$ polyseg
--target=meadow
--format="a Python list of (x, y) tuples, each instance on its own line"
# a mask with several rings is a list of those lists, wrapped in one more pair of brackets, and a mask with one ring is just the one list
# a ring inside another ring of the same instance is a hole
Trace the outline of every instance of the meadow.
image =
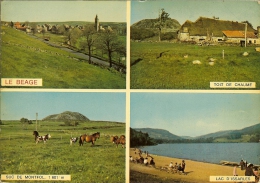
[[(38, 127), (37, 129), (40, 135), (44, 135), (48, 133), (51, 135), (51, 139), (44, 144), (43, 142), (35, 143), (33, 132), (36, 128), (35, 121), (33, 124), (24, 126), (18, 121), (3, 121), (3, 125), (0, 126), (1, 129), (0, 134), (0, 165), (1, 163), (0, 170), (1, 174), (26, 174), (59, 175), (63, 174), (71, 175), (71, 182), (77, 183), (90, 182), (103, 182), (101, 183), (108, 182), (118, 183), (125, 182), (125, 148), (121, 148), (121, 144), (118, 148), (110, 141), (109, 135), (120, 135), (125, 134), (125, 123), (96, 121), (84, 122), (80, 122), (78, 126), (64, 126), (64, 122), (46, 121), (38, 121)], [(70, 146), (70, 137), (77, 137), (83, 134), (92, 134), (96, 132), (100, 132), (100, 137), (92, 147), (90, 143), (85, 142), (83, 146), (79, 146), (78, 142)]]
[[(68, 89), (66, 88), (85, 89), (125, 89), (126, 86), (125, 75), (113, 69), (110, 69), (89, 64), (87, 61), (80, 59), (69, 53), (58, 48), (52, 47), (39, 40), (33, 38), (25, 34), (24, 32), (13, 29), (9, 27), (2, 26), (1, 59), (1, 78), (42, 78), (43, 82), (43, 86), (40, 88), (61, 88)], [(56, 39), (62, 39), (61, 37)]]
[[(162, 42), (131, 42), (131, 83), (130, 85), (132, 89), (210, 89), (210, 82), (256, 82), (256, 89), (260, 89), (260, 53), (255, 51), (255, 46), (251, 46), (245, 47), (225, 45), (201, 46), (193, 44)], [(213, 65), (209, 65), (209, 59), (211, 58), (216, 59)], [(194, 65), (191, 61), (198, 60), (202, 63), (199, 65)], [(248, 52), (249, 56), (243, 56), (243, 52)], [(222, 54), (224, 49), (224, 60)]]

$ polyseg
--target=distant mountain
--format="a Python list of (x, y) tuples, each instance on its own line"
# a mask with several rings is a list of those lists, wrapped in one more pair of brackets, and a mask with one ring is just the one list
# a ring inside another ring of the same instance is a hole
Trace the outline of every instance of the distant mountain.
[(214, 138), (226, 136), (232, 132), (234, 131), (232, 130), (227, 130), (225, 131), (220, 131), (212, 133), (210, 133), (208, 134), (195, 137), (195, 139), (204, 138), (212, 138), (210, 137)]
[(184, 141), (188, 139), (196, 141), (196, 140), (201, 139), (207, 139), (211, 138), (215, 139), (220, 138), (226, 138), (230, 140), (238, 139), (242, 139), (243, 134), (244, 135), (247, 135), (253, 137), (253, 135), (256, 139), (256, 141), (258, 141), (257, 138), (259, 138), (260, 134), (260, 123), (255, 125), (254, 125), (238, 130), (231, 130), (221, 131), (213, 133), (211, 133), (195, 137), (183, 136), (178, 136), (173, 134), (166, 130), (161, 129), (143, 128), (135, 128), (136, 131), (140, 131), (144, 133), (148, 133), (150, 137), (154, 139), (173, 140), (180, 140)]
[(158, 139), (173, 140), (182, 139), (182, 137), (180, 137), (169, 132), (169, 131), (161, 129), (145, 128), (134, 128), (134, 130), (143, 132), (144, 133), (148, 133), (150, 137), (154, 139)]
[(46, 117), (41, 120), (44, 121), (50, 121), (52, 120), (57, 121), (70, 120), (85, 121), (89, 121), (89, 119), (85, 116), (77, 112), (76, 112), (67, 111), (63, 112), (59, 114), (53, 114)]
[(201, 138), (212, 138), (210, 137), (214, 138), (227, 137), (234, 136), (234, 134), (241, 135), (245, 135), (260, 134), (260, 123), (255, 125), (254, 125), (238, 130), (231, 130), (221, 131), (217, 132), (204, 135), (196, 137), (196, 139)]
[[(132, 28), (147, 29), (157, 29), (156, 27), (156, 23), (158, 23), (158, 19), (144, 19), (135, 23), (131, 26)], [(173, 19), (168, 19), (167, 21), (166, 19), (165, 26), (162, 28), (168, 30), (167, 32), (175, 32), (180, 29), (181, 25), (180, 24), (177, 20)]]

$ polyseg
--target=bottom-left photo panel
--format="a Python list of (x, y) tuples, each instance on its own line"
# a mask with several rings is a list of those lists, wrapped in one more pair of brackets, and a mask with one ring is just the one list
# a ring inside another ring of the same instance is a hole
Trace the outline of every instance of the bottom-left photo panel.
[(30, 181), (41, 182), (45, 181), (58, 182), (64, 181), (73, 182), (125, 182), (126, 176), (125, 154), (126, 152), (125, 144), (126, 122), (126, 95), (122, 92), (37, 92), (1, 91), (0, 148), (0, 163), (1, 181)]

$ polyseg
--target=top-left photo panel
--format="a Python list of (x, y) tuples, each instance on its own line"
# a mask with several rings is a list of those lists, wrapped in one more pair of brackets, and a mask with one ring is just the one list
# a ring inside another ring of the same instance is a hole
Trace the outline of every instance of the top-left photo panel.
[(1, 1), (1, 48), (0, 52), (1, 60), (1, 88), (33, 88), (56, 89), (126, 89), (126, 58), (127, 12), (127, 5), (126, 1)]

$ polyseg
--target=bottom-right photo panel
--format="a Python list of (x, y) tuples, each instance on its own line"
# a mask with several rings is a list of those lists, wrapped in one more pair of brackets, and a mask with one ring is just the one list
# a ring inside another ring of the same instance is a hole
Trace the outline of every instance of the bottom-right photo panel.
[(258, 170), (260, 167), (260, 93), (175, 93), (163, 92), (159, 93), (149, 92), (132, 92), (130, 96), (131, 107), (130, 110), (130, 155), (129, 159), (130, 183), (141, 182), (175, 182), (179, 183), (206, 182), (217, 182), (229, 176), (233, 178), (233, 182), (245, 182), (242, 178), (249, 176), (253, 178), (246, 182), (258, 182), (259, 178)]

